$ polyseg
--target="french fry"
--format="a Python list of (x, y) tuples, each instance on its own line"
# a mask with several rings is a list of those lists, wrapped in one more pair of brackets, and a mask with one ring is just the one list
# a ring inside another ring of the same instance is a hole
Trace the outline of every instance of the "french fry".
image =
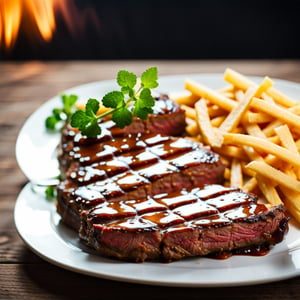
[(288, 149), (294, 153), (298, 154), (298, 150), (292, 135), (287, 125), (282, 125), (282, 126), (275, 128), (275, 132), (276, 132), (284, 147)]
[(283, 203), (282, 202), (279, 196), (277, 191), (274, 186), (273, 186), (271, 181), (267, 178), (258, 174), (256, 174), (256, 177), (257, 183), (260, 189), (268, 202), (273, 206), (279, 205)]
[(237, 145), (250, 146), (256, 149), (265, 153), (267, 152), (276, 156), (289, 163), (294, 164), (300, 167), (300, 156), (284, 148), (274, 144), (265, 139), (247, 135), (239, 134), (226, 133), (222, 136), (224, 137), (223, 143), (226, 144)]
[(179, 93), (181, 94), (175, 93), (177, 94), (171, 94), (170, 97), (171, 99), (180, 105), (192, 106), (191, 107), (195, 104), (195, 102), (199, 100), (199, 97), (194, 94), (191, 93), (187, 91), (183, 92), (185, 93)]
[(191, 136), (196, 136), (200, 133), (199, 130), (198, 124), (193, 120), (188, 118), (186, 118), (187, 125), (186, 128), (186, 132)]
[(266, 123), (272, 121), (274, 118), (271, 116), (263, 112), (251, 112), (249, 111), (247, 115), (248, 119), (247, 121), (250, 123)]
[(299, 206), (300, 200), (300, 195), (299, 193), (283, 187), (280, 188), (284, 195), (284, 203), (287, 209), (294, 218), (300, 223), (300, 204)]
[(196, 119), (196, 114), (195, 109), (189, 106), (185, 105), (181, 105), (181, 108), (186, 111), (185, 112), (186, 117), (187, 117), (194, 120)]
[(300, 181), (294, 179), (290, 177), (284, 173), (274, 168), (263, 162), (256, 161), (252, 161), (247, 165), (245, 167), (261, 175), (266, 178), (268, 178), (274, 182), (278, 183), (282, 186), (297, 192), (300, 192)]
[(224, 114), (223, 116), (219, 116), (212, 119), (211, 120), (211, 125), (214, 127), (219, 127), (224, 121), (226, 117)]
[(242, 188), (243, 191), (248, 192), (248, 193), (253, 191), (257, 186), (257, 179), (255, 177), (251, 177), (244, 185)]
[(229, 168), (225, 168), (224, 173), (224, 179), (229, 180), (230, 180), (231, 174), (231, 170)]
[(233, 108), (219, 128), (221, 132), (229, 132), (233, 130), (237, 126), (246, 110), (249, 108), (251, 100), (256, 93), (258, 91), (250, 87), (245, 94), (244, 99), (242, 100)]
[(243, 148), (242, 147), (232, 146), (223, 146), (220, 148), (214, 148), (213, 147), (214, 151), (223, 156), (233, 158), (237, 158), (244, 161), (248, 158)]
[[(266, 76), (263, 81), (258, 87), (255, 93), (256, 98), (257, 97), (260, 97), (264, 92), (269, 90), (269, 88), (273, 86), (274, 83), (273, 82), (270, 78)], [(247, 90), (250, 88), (249, 86)]]
[(215, 104), (227, 111), (231, 111), (232, 108), (236, 106), (237, 103), (235, 101), (228, 98), (224, 96), (216, 91), (211, 89), (196, 82), (190, 79), (186, 79), (185, 84), (185, 89), (189, 90), (192, 93), (200, 97), (201, 98), (209, 99)]
[(220, 107), (216, 105), (212, 105), (208, 106), (208, 112), (210, 117), (212, 118), (222, 116), (225, 118), (227, 114), (227, 112), (223, 109)]
[(253, 136), (261, 138), (266, 139), (266, 135), (264, 133), (257, 124), (254, 124), (244, 123), (245, 128), (247, 132), (250, 136)]
[(300, 151), (300, 138), (298, 139), (297, 139), (295, 143), (297, 147), (298, 151)]
[(230, 185), (236, 187), (240, 187), (240, 189), (243, 185), (243, 177), (241, 164), (239, 160), (235, 158), (232, 161), (231, 167), (230, 180)]
[(225, 94), (229, 92), (229, 93), (233, 93), (235, 88), (233, 87), (235, 86), (230, 85), (228, 86), (224, 86), (224, 87), (217, 90), (218, 93)]
[(275, 119), (269, 123), (263, 130), (264, 134), (268, 137), (274, 135), (275, 133), (274, 129), (282, 125), (282, 122), (279, 120)]
[(244, 99), (244, 92), (243, 91), (239, 89), (239, 91), (238, 89), (235, 93), (235, 97), (239, 103), (241, 101)]
[(239, 73), (229, 68), (227, 68), (224, 73), (224, 80), (228, 82), (239, 89), (243, 90), (243, 91), (247, 90), (249, 86), (255, 86), (255, 83), (246, 77)]
[(300, 129), (300, 117), (286, 109), (283, 108), (276, 105), (257, 98), (253, 98), (251, 106), (255, 108), (260, 109), (259, 110), (271, 115), (276, 118), (282, 121), (295, 127), (299, 127)]
[[(275, 130), (283, 146), (292, 152), (296, 154), (299, 154), (298, 150), (290, 130), (289, 129), (287, 125), (282, 125), (284, 126), (277, 127)], [(290, 176), (298, 178), (300, 178), (300, 170), (298, 169), (294, 170), (293, 166), (286, 166), (289, 168), (286, 170), (286, 174), (288, 172)]]
[(217, 146), (221, 144), (222, 142), (222, 138), (220, 134), (219, 133), (215, 131), (211, 125), (208, 113), (208, 111), (206, 103), (204, 99), (200, 99), (195, 105), (196, 114), (199, 127), (201, 133), (205, 142), (209, 145), (213, 146)]

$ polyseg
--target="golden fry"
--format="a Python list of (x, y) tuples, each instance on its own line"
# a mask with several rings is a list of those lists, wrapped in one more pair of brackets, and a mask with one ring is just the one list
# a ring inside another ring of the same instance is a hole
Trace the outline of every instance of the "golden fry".
[(208, 99), (215, 104), (224, 109), (227, 111), (231, 111), (232, 108), (236, 106), (236, 102), (226, 97), (214, 90), (200, 84), (188, 78), (185, 82), (185, 89), (189, 90), (192, 93), (202, 98)]
[(245, 94), (244, 99), (242, 100), (233, 108), (219, 128), (222, 132), (229, 132), (233, 130), (237, 126), (246, 110), (249, 108), (251, 101), (253, 97), (256, 93), (256, 90), (253, 88), (249, 88)]
[(199, 97), (194, 94), (191, 93), (187, 91), (183, 92), (185, 93), (180, 94), (176, 93), (177, 94), (171, 94), (170, 97), (172, 100), (180, 105), (192, 106), (196, 103), (195, 102), (199, 100)]
[(195, 109), (189, 106), (185, 105), (181, 105), (181, 108), (186, 111), (185, 112), (186, 117), (187, 117), (194, 120), (196, 119), (196, 114)]
[(195, 105), (195, 107), (199, 128), (205, 142), (209, 145), (214, 147), (214, 146), (218, 147), (222, 142), (222, 138), (220, 134), (214, 130), (212, 126), (211, 125), (209, 117), (206, 103), (204, 99), (200, 99)]
[(280, 188), (283, 193), (284, 197), (284, 203), (287, 209), (294, 218), (300, 223), (300, 195), (299, 193), (283, 187)]
[(282, 186), (292, 190), (300, 192), (300, 181), (294, 179), (282, 172), (274, 168), (263, 162), (255, 161), (249, 163), (246, 167), (253, 171), (254, 171), (259, 174), (266, 178), (268, 178), (274, 182), (275, 182)]
[(279, 196), (277, 191), (268, 178), (265, 177), (260, 175), (261, 174), (257, 174), (256, 177), (257, 183), (261, 191), (269, 203), (274, 206), (282, 204), (282, 202), (280, 196)]
[(266, 113), (271, 115), (276, 118), (282, 121), (295, 127), (300, 127), (300, 117), (286, 109), (282, 108), (275, 104), (269, 103), (263, 100), (257, 98), (253, 98), (251, 107), (257, 108), (258, 109)]
[(248, 120), (246, 120), (250, 123), (266, 123), (272, 121), (274, 118), (271, 116), (265, 113), (261, 112), (251, 112), (249, 111), (247, 115)]
[(244, 185), (242, 188), (243, 191), (248, 192), (248, 193), (253, 191), (257, 186), (257, 181), (255, 177), (251, 177)]
[(243, 185), (243, 178), (242, 169), (240, 161), (236, 158), (235, 157), (232, 161), (231, 167), (230, 180), (230, 185), (236, 187), (240, 187), (240, 189)]
[(265, 139), (247, 135), (240, 134), (224, 133), (224, 139), (223, 143), (226, 144), (237, 145), (250, 146), (256, 149), (265, 153), (269, 153), (279, 157), (281, 159), (289, 163), (294, 164), (300, 167), (300, 156), (284, 148), (274, 144)]

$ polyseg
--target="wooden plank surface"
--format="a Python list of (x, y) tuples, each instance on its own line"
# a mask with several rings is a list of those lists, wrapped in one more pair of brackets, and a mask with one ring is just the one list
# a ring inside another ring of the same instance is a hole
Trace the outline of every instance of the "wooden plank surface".
[(18, 133), (26, 119), (35, 110), (43, 103), (64, 90), (77, 85), (100, 80), (113, 79), (119, 69), (126, 69), (139, 73), (149, 66), (158, 66), (160, 75), (190, 73), (222, 73), (226, 67), (230, 67), (245, 74), (262, 76), (267, 75), (277, 78), (300, 82), (300, 61), (292, 61), (288, 60), (276, 61), (268, 61), (85, 61), (71, 62), (10, 62), (0, 63), (0, 187), (0, 299), (67, 299), (102, 298), (109, 299), (130, 298), (179, 299), (187, 298), (192, 299), (206, 298), (215, 299), (300, 299), (300, 277), (279, 282), (252, 286), (217, 288), (179, 288), (157, 287), (118, 282), (94, 278), (70, 272), (50, 264), (39, 258), (27, 248), (19, 237), (14, 226), (13, 213), (15, 201), (18, 194), (27, 181), (19, 169), (15, 157), (15, 144)]

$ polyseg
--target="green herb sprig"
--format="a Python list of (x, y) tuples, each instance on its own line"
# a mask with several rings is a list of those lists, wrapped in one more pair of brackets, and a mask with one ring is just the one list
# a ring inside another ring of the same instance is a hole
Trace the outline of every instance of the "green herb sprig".
[(120, 129), (131, 124), (134, 116), (136, 116), (142, 119), (147, 119), (148, 115), (152, 113), (155, 102), (151, 93), (151, 89), (158, 87), (158, 72), (156, 67), (151, 67), (142, 73), (140, 80), (140, 84), (138, 85), (138, 79), (135, 74), (125, 70), (119, 71), (117, 75), (117, 83), (120, 87), (120, 91), (113, 91), (106, 94), (101, 101), (104, 106), (111, 109), (101, 114), (97, 115), (101, 103), (95, 99), (90, 99), (88, 100), (84, 110), (77, 110), (71, 117), (71, 126), (80, 130), (85, 135), (90, 138), (95, 137), (101, 133), (101, 129), (98, 120), (108, 115), (112, 115), (111, 118)]
[(62, 108), (54, 108), (52, 111), (52, 115), (48, 116), (45, 121), (45, 125), (48, 130), (54, 131), (62, 128), (64, 124), (71, 116), (74, 113), (75, 109), (75, 104), (78, 98), (78, 96), (72, 94), (70, 95), (61, 94), (61, 99), (63, 106)]
[(53, 186), (48, 186), (45, 190), (45, 195), (47, 200), (50, 201), (54, 201), (57, 197), (57, 191), (55, 187)]

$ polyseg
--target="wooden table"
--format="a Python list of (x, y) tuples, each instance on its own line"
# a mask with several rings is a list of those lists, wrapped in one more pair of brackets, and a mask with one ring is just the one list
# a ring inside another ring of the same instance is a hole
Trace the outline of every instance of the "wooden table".
[(45, 101), (66, 89), (83, 83), (114, 78), (119, 69), (127, 69), (139, 73), (149, 66), (158, 66), (160, 75), (187, 73), (202, 73), (223, 72), (227, 66), (249, 75), (268, 75), (272, 77), (290, 80), (300, 83), (300, 61), (278, 60), (280, 61), (121, 61), (47, 62), (5, 62), (0, 64), (0, 127), (1, 131), (0, 140), (0, 272), (0, 299), (75, 299), (79, 298), (128, 299), (152, 298), (157, 299), (214, 299), (218, 298), (227, 299), (300, 299), (300, 277), (278, 282), (253, 286), (212, 288), (182, 288), (150, 286), (118, 282), (90, 277), (64, 270), (46, 262), (31, 252), (25, 245), (17, 234), (14, 224), (13, 215), (15, 201), (18, 194), (27, 181), (19, 169), (15, 157), (15, 144), (17, 135), (27, 117)]

